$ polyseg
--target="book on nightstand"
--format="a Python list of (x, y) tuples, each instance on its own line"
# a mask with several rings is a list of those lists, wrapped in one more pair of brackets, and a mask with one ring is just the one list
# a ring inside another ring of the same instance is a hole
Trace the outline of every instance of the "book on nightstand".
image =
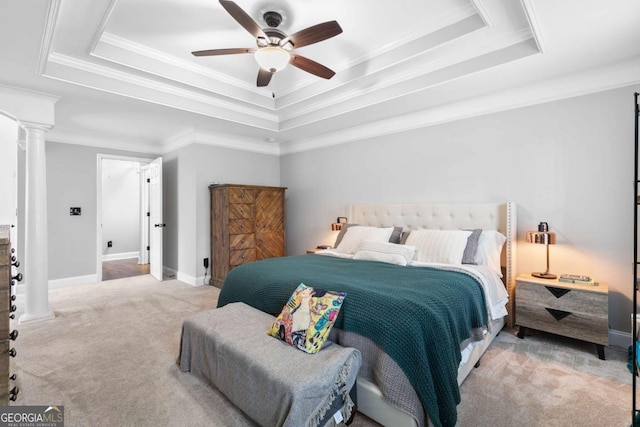
[(596, 286), (598, 283), (588, 276), (580, 275), (566, 274), (562, 274), (558, 280), (561, 282), (572, 283), (576, 284), (589, 285)]

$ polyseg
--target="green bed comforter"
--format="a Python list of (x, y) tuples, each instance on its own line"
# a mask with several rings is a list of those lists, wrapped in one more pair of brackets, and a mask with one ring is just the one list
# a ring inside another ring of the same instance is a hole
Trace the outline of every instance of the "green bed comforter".
[(429, 418), (435, 426), (455, 426), (457, 417), (456, 405), (460, 402), (457, 373), (461, 358), (460, 344), (469, 337), (470, 329), (487, 325), (488, 318), (483, 292), (480, 284), (472, 277), (462, 273), (426, 267), (405, 267), (375, 262), (344, 259), (317, 255), (303, 255), (269, 259), (236, 267), (227, 276), (219, 297), (218, 306), (240, 301), (273, 315), (278, 315), (294, 290), (300, 283), (329, 290), (346, 291), (347, 295), (334, 327), (362, 335), (377, 343), (400, 366), (415, 389)]

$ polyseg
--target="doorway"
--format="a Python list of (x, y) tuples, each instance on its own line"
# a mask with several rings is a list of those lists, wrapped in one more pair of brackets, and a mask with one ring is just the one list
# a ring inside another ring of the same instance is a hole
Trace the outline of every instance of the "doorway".
[[(154, 164), (161, 163), (161, 158), (155, 160), (130, 157), (99, 154), (97, 180), (98, 184), (97, 199), (97, 280), (101, 281), (147, 274), (151, 273), (157, 280), (162, 280), (162, 258), (151, 252), (151, 243), (154, 239), (154, 234), (158, 234), (158, 230), (152, 230), (151, 223), (152, 217), (162, 216), (161, 207), (156, 209), (161, 212), (151, 215), (150, 206), (155, 191), (161, 191), (161, 183), (159, 189), (153, 187), (150, 177)], [(162, 236), (156, 237), (156, 245), (162, 245)], [(156, 176), (156, 187), (158, 187), (157, 181), (162, 179)], [(157, 274), (158, 267), (161, 272)]]

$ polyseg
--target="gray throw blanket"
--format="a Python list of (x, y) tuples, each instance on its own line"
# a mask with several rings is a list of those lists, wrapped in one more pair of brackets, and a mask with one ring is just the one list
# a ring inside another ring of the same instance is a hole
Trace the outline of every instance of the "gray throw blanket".
[(326, 414), (335, 399), (340, 399), (342, 416), (346, 421), (350, 416), (354, 405), (348, 394), (355, 382), (361, 362), (361, 356), (358, 350), (329, 343), (318, 354), (307, 354), (266, 334), (275, 317), (242, 303), (234, 303), (221, 308), (200, 312), (185, 319), (182, 332), (181, 349), (177, 362), (181, 371), (188, 371), (214, 385), (232, 402), (255, 421), (264, 426), (315, 426), (332, 414)]

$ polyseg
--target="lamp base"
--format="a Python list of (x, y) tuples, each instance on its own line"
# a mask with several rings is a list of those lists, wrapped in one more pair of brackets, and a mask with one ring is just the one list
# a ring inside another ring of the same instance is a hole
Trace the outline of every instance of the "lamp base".
[(556, 279), (557, 277), (556, 275), (549, 273), (535, 272), (530, 274), (532, 275), (532, 276), (545, 279)]

